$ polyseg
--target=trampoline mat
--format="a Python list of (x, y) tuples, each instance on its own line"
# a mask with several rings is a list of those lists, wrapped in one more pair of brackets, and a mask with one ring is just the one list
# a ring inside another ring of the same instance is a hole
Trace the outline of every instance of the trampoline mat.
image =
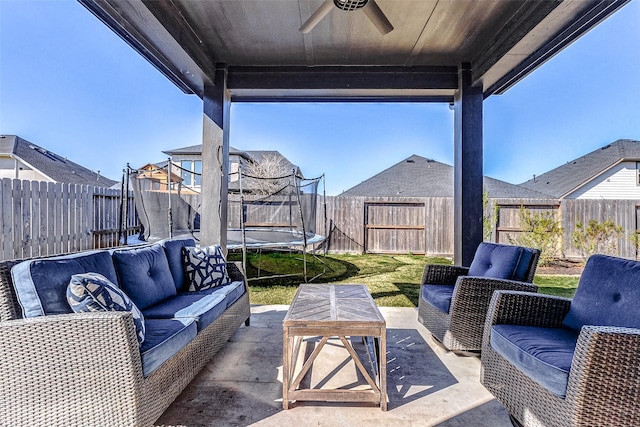
[[(282, 230), (245, 229), (245, 242), (247, 247), (256, 248), (301, 246), (305, 244), (304, 238), (302, 233), (296, 231)], [(232, 249), (241, 248), (243, 243), (242, 236), (242, 231), (238, 229), (228, 229), (227, 234), (227, 248)], [(313, 233), (306, 233), (306, 244), (320, 243), (325, 237)]]

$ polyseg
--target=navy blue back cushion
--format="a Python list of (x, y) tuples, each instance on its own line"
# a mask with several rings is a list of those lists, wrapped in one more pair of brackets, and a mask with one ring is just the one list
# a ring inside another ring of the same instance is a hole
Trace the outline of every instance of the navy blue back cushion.
[(116, 270), (120, 287), (133, 302), (141, 310), (177, 294), (176, 288), (163, 247), (159, 243), (145, 247), (113, 251), (113, 260)]
[(532, 265), (533, 259), (536, 254), (536, 250), (531, 248), (521, 247), (522, 251), (520, 259), (517, 267), (512, 279), (519, 281), (529, 281), (528, 277), (530, 270), (533, 266)]
[(182, 247), (191, 247), (195, 246), (195, 240), (190, 238), (188, 239), (172, 239), (161, 242), (168, 260), (169, 266), (177, 291), (179, 292), (183, 290), (185, 278), (185, 273), (182, 252)]
[(517, 246), (497, 244), (482, 242), (478, 247), (468, 273), (469, 276), (476, 276), (500, 279), (506, 279), (524, 281), (533, 255), (532, 251), (522, 247)]
[(88, 252), (43, 259), (36, 259), (22, 262), (13, 267), (11, 272), (17, 295), (23, 311), (24, 317), (31, 317), (44, 315), (69, 313), (73, 312), (66, 298), (66, 291), (72, 275), (92, 272), (101, 274), (117, 286), (118, 282), (109, 251)]
[(602, 255), (592, 255), (587, 261), (569, 310), (563, 321), (564, 326), (579, 331), (583, 325), (615, 326), (622, 327), (640, 328), (640, 262)]

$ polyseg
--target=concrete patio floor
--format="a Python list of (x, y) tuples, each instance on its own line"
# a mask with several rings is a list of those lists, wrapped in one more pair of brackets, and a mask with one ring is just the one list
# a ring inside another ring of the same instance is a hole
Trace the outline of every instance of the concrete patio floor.
[[(223, 349), (199, 374), (155, 424), (162, 426), (357, 426), (474, 426), (511, 427), (508, 413), (479, 382), (480, 360), (474, 357), (458, 357), (436, 345), (425, 328), (417, 322), (417, 309), (380, 307), (387, 323), (387, 352), (388, 412), (368, 404), (305, 402), (295, 402), (289, 410), (282, 410), (282, 322), (288, 306), (271, 305), (266, 306), (252, 306), (251, 327), (241, 327)], [(323, 350), (305, 381), (312, 386), (353, 388), (367, 385), (344, 349), (333, 339)], [(307, 344), (307, 354), (311, 351), (316, 340), (311, 338)], [(365, 350), (355, 339), (354, 346), (359, 353)]]

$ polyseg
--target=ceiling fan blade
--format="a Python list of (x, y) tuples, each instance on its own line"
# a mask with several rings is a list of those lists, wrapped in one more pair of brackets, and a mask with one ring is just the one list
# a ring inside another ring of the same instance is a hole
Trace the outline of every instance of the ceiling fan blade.
[(387, 34), (395, 29), (379, 6), (374, 0), (370, 0), (363, 8), (363, 10), (367, 16), (380, 32), (383, 35)]
[(334, 8), (333, 0), (326, 0), (309, 18), (299, 29), (300, 32), (307, 34)]

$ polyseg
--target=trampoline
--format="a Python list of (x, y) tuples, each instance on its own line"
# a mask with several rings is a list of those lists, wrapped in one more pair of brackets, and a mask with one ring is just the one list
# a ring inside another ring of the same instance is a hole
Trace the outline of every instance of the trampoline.
[[(274, 177), (261, 177), (248, 175), (239, 168), (229, 183), (227, 221), (227, 249), (232, 250), (241, 250), (245, 272), (247, 265), (247, 251), (254, 250), (261, 254), (263, 249), (276, 250), (295, 250), (303, 253), (303, 274), (305, 282), (313, 280), (321, 275), (307, 278), (307, 248), (316, 248), (324, 242), (325, 236), (316, 232), (316, 214), (318, 210), (318, 188), (320, 183), (324, 184), (324, 175), (313, 179), (305, 179), (295, 173)], [(129, 169), (128, 177), (133, 189), (136, 208), (143, 229), (139, 240), (151, 242), (168, 238), (193, 237), (199, 245), (201, 212), (201, 195), (199, 189), (182, 185), (182, 173), (194, 173), (183, 170), (169, 159), (166, 165), (135, 170)], [(323, 191), (324, 231), (326, 236), (326, 214)], [(254, 279), (268, 278), (263, 276)]]
[[(323, 242), (326, 237), (316, 234), (308, 234), (304, 236), (300, 233), (295, 231), (279, 230), (245, 229), (245, 244), (247, 248), (269, 248), (298, 247), (304, 245), (311, 245)], [(243, 247), (242, 229), (227, 229), (227, 245), (228, 249), (238, 249)]]

